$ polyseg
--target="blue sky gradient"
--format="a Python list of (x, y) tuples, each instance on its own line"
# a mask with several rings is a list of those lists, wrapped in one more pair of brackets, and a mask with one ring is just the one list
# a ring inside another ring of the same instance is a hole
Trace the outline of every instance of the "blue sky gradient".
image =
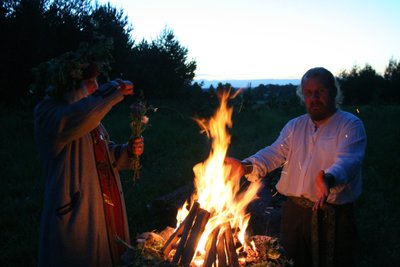
[(306, 1), (294, 0), (164, 0), (116, 0), (108, 1), (104, 0), (100, 3), (109, 2), (117, 8), (123, 8), (133, 27), (132, 37), (138, 42), (143, 39), (150, 41), (158, 37), (165, 27), (174, 31), (178, 41), (189, 50), (189, 57), (197, 61), (196, 79), (220, 80), (235, 79), (299, 79), (305, 71), (312, 67), (321, 66), (328, 68), (336, 75), (345, 70), (349, 70), (355, 65), (363, 67), (367, 64), (371, 65), (378, 73), (382, 74), (390, 59), (400, 60), (400, 1), (376, 0), (346, 0), (324, 1), (310, 0)]

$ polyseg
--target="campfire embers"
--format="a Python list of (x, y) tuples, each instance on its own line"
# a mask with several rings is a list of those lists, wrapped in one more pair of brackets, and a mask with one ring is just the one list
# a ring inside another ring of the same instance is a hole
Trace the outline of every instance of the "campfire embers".
[[(172, 253), (172, 263), (188, 267), (192, 261), (195, 254), (198, 243), (204, 231), (206, 225), (210, 217), (210, 213), (200, 207), (199, 203), (195, 202), (185, 219), (171, 236), (165, 244), (162, 251), (164, 254), (165, 258), (169, 258)], [(228, 221), (217, 227), (213, 230), (211, 236), (208, 237), (205, 249), (206, 251), (202, 266), (206, 267), (217, 266), (229, 266), (238, 267), (239, 265), (238, 257), (236, 251), (231, 227)], [(174, 254), (173, 252), (173, 248), (176, 248)]]

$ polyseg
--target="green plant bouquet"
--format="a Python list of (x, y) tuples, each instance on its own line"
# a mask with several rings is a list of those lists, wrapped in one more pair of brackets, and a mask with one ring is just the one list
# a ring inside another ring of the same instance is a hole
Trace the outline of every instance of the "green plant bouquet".
[[(149, 118), (146, 113), (149, 111), (157, 112), (157, 108), (151, 107), (147, 107), (143, 101), (137, 101), (130, 106), (131, 111), (130, 116), (130, 124), (131, 132), (130, 143), (140, 143), (143, 138), (143, 133), (149, 125)], [(133, 153), (130, 155), (132, 159), (131, 160), (132, 163), (131, 168), (133, 171), (133, 175), (132, 179), (134, 183), (140, 176), (140, 170), (142, 166), (140, 160), (140, 156)]]

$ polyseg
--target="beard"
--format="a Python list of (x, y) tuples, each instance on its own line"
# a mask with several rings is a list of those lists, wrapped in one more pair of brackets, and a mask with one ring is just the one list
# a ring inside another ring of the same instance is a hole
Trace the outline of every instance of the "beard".
[(313, 121), (321, 121), (329, 117), (334, 113), (335, 109), (334, 105), (333, 107), (332, 107), (325, 105), (322, 103), (318, 101), (310, 103), (310, 105), (307, 109), (307, 111), (309, 114), (309, 115)]

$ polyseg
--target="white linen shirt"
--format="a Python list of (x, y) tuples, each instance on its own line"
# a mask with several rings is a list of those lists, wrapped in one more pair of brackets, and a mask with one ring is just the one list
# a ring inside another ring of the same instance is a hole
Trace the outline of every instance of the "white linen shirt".
[(289, 121), (282, 130), (279, 137), (273, 144), (262, 149), (252, 156), (246, 159), (253, 163), (253, 171), (246, 176), (248, 180), (255, 181), (265, 176), (268, 172), (283, 165), (281, 176), (276, 186), (278, 192), (286, 196), (304, 197), (314, 202), (317, 200), (315, 193), (315, 180), (319, 171), (323, 170), (327, 173), (331, 173), (335, 178), (335, 185), (331, 188), (327, 201), (328, 203), (337, 204), (351, 203), (357, 199), (361, 193), (361, 167), (366, 147), (366, 134), (362, 121), (352, 114), (338, 109), (327, 121), (317, 128), (309, 116), (305, 114)]

